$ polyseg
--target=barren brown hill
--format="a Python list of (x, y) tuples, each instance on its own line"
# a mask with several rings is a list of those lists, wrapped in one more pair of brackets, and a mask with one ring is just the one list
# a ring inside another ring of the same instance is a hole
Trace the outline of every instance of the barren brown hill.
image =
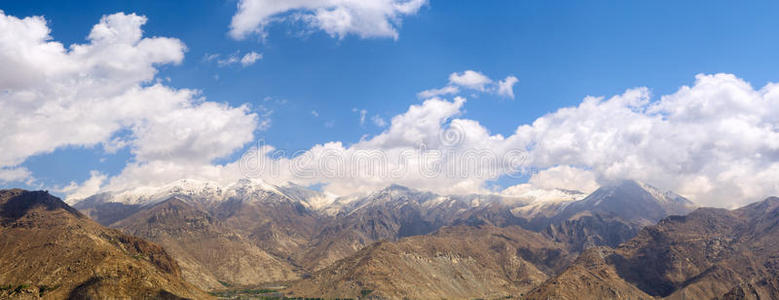
[(324, 297), (328, 298), (370, 296), (374, 297), (423, 299), (444, 298), (458, 299), (475, 298), (491, 298), (522, 294), (540, 283), (570, 262), (571, 258), (561, 245), (550, 241), (541, 235), (513, 226), (502, 228), (491, 226), (466, 226), (444, 227), (434, 234), (404, 238), (396, 242), (385, 241), (374, 244), (316, 273), (312, 277), (293, 283), (286, 292), (288, 296), (301, 297)]
[[(618, 247), (614, 252), (604, 257), (604, 261), (614, 270), (619, 277), (598, 278), (597, 284), (618, 290), (627, 282), (651, 296), (673, 299), (711, 299), (715, 298), (760, 299), (779, 299), (779, 246), (779, 198), (773, 197), (733, 211), (721, 209), (701, 208), (686, 216), (675, 216), (664, 219), (656, 225), (647, 227), (634, 238)], [(576, 289), (575, 284), (565, 284), (565, 277), (585, 276), (579, 270), (586, 269), (578, 261), (556, 278), (548, 281), (530, 295), (541, 299), (546, 295), (553, 295), (550, 290), (562, 291)]]
[(58, 199), (45, 192), (30, 192), (13, 188), (13, 190), (0, 190), (0, 270), (0, 298), (31, 298), (44, 297), (56, 299), (68, 298), (87, 299), (124, 298), (142, 299), (159, 298), (173, 299), (180, 298), (209, 298), (210, 296), (183, 281), (178, 265), (160, 246), (99, 225)]
[(266, 192), (259, 192), (259, 194), (247, 195), (222, 202), (209, 209), (212, 214), (227, 226), (251, 240), (256, 246), (273, 255), (282, 259), (292, 261), (291, 253), (297, 253), (306, 247), (316, 233), (320, 229), (325, 217), (320, 215), (308, 208), (300, 201), (285, 194)]
[(424, 192), (397, 185), (393, 185), (352, 202), (341, 209), (340, 213), (328, 221), (313, 239), (308, 248), (297, 256), (296, 260), (313, 272), (319, 270), (338, 260), (346, 257), (375, 242), (385, 240), (394, 241), (405, 237), (428, 234), (444, 226), (451, 225), (459, 214), (470, 207), (466, 199), (443, 196), (428, 192)]
[(573, 300), (622, 299), (630, 299), (637, 300), (654, 298), (621, 278), (614, 266), (606, 263), (606, 257), (613, 255), (614, 250), (610, 248), (601, 246), (588, 249), (579, 256), (573, 264), (560, 274), (549, 280), (533, 290), (526, 298), (530, 300), (565, 299)]
[(298, 279), (297, 275), (290, 264), (271, 255), (258, 247), (254, 243), (225, 225), (210, 214), (177, 197), (174, 197), (141, 210), (135, 214), (120, 221), (112, 226), (130, 234), (141, 237), (162, 245), (175, 259), (182, 268), (183, 276), (187, 281), (207, 290), (225, 288), (224, 284), (237, 285), (255, 285), (268, 282)]

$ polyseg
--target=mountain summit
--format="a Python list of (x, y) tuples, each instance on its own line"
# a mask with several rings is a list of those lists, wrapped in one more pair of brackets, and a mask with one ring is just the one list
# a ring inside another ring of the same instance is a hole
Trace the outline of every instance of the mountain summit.
[(562, 217), (569, 218), (584, 212), (616, 216), (628, 221), (640, 223), (644, 225), (652, 224), (669, 215), (685, 215), (695, 208), (693, 202), (675, 193), (668, 191), (662, 191), (650, 185), (631, 180), (625, 180), (612, 185), (602, 186), (582, 200), (573, 203), (565, 208), (561, 215)]

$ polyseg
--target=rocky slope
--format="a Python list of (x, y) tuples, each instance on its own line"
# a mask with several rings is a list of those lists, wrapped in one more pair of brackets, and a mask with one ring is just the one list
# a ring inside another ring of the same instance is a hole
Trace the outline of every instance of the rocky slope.
[[(625, 282), (649, 296), (673, 299), (708, 299), (719, 298), (754, 299), (779, 299), (779, 247), (779, 198), (774, 197), (733, 211), (709, 208), (701, 208), (686, 216), (672, 216), (644, 229), (634, 238), (618, 247), (612, 253), (604, 254), (600, 265), (612, 271), (611, 276), (592, 279), (593, 284), (617, 291), (626, 291)], [(577, 285), (565, 280), (567, 278), (586, 277), (586, 265), (578, 261), (559, 276), (546, 282), (530, 295), (540, 299), (552, 295), (562, 295), (563, 291), (577, 289)]]
[(376, 243), (314, 274), (309, 278), (293, 283), (286, 292), (288, 296), (337, 298), (367, 296), (398, 299), (403, 298), (419, 299), (446, 298), (464, 299), (469, 298), (493, 298), (522, 294), (540, 283), (567, 264), (572, 258), (561, 245), (550, 241), (539, 234), (513, 226), (502, 228), (487, 225), (481, 226), (462, 226), (446, 227), (430, 235), (408, 237), (394, 242), (387, 241)]
[(602, 246), (588, 249), (579, 256), (572, 265), (556, 276), (550, 279), (534, 289), (525, 299), (536, 299), (540, 300), (551, 299), (590, 299), (594, 300), (601, 299), (655, 299), (620, 277), (616, 268), (606, 262), (606, 258), (613, 254), (614, 249)]
[(163, 298), (167, 299), (188, 298), (202, 299), (211, 297), (183, 281), (179, 267), (169, 255), (160, 246), (100, 225), (83, 215), (60, 200), (44, 192), (30, 192), (13, 188), (13, 190), (0, 190), (0, 270), (0, 298), (34, 298), (43, 297), (56, 299), (69, 298)]
[(169, 199), (142, 210), (112, 225), (127, 233), (147, 239), (163, 246), (176, 260), (181, 267), (184, 277), (187, 281), (209, 290), (224, 288), (223, 282), (238, 285), (249, 285), (265, 282), (296, 279), (297, 275), (289, 263), (270, 254), (255, 245), (253, 241), (236, 232), (208, 213), (194, 206), (184, 199), (175, 196)]
[(337, 214), (314, 237), (308, 249), (296, 259), (311, 270), (315, 271), (327, 266), (338, 260), (346, 257), (375, 242), (385, 240), (393, 241), (404, 237), (428, 234), (443, 226), (451, 224), (453, 219), (461, 212), (470, 208), (470, 203), (465, 199), (442, 196), (427, 192), (422, 192), (400, 186), (394, 185), (353, 201), (339, 208)]

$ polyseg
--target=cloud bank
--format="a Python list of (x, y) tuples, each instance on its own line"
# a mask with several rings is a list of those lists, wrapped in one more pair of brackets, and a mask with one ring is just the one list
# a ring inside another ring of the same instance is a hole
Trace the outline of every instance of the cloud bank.
[[(652, 100), (648, 88), (635, 88), (609, 98), (587, 97), (577, 106), (563, 108), (539, 118), (530, 124), (518, 126), (513, 134), (506, 137), (491, 132), (475, 120), (460, 118), (466, 99), (458, 97), (453, 100), (431, 98), (392, 119), (388, 129), (382, 133), (349, 146), (336, 142), (318, 145), (298, 155), (296, 159), (270, 159), (271, 146), (260, 149), (259, 155), (269, 165), (276, 164), (282, 172), (272, 175), (265, 173), (256, 175), (265, 178), (291, 180), (307, 183), (326, 182), (325, 189), (337, 193), (375, 189), (393, 182), (442, 193), (485, 191), (489, 180), (534, 169), (528, 184), (513, 188), (576, 189), (588, 192), (603, 184), (622, 179), (635, 179), (678, 192), (705, 205), (733, 207), (779, 193), (779, 127), (779, 85), (771, 83), (759, 89), (731, 74), (697, 75), (693, 86), (683, 86), (677, 92)], [(386, 158), (387, 164), (368, 164), (354, 157), (371, 153)], [(402, 175), (370, 176), (381, 173), (382, 169), (402, 170)]]

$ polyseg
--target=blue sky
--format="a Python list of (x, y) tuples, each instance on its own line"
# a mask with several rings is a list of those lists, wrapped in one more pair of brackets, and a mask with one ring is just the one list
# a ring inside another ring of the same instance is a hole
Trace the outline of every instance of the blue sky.
[[(207, 100), (238, 106), (247, 103), (259, 114), (270, 111), (270, 128), (256, 131), (255, 138), (281, 149), (302, 150), (330, 141), (342, 141), (348, 145), (386, 130), (368, 121), (361, 125), (358, 110), (366, 109), (368, 118), (377, 115), (387, 121), (423, 101), (415, 96), (419, 91), (446, 86), (449, 73), (476, 70), (496, 80), (512, 75), (520, 80), (514, 87), (515, 99), (489, 94), (470, 95), (459, 117), (476, 120), (493, 134), (512, 135), (517, 128), (559, 108), (578, 105), (586, 95), (611, 97), (633, 87), (649, 87), (653, 96), (674, 93), (680, 86), (694, 84), (696, 74), (731, 73), (759, 88), (779, 78), (776, 72), (779, 68), (778, 2), (758, 1), (738, 6), (732, 1), (450, 1), (430, 1), (413, 15), (403, 16), (397, 39), (383, 37), (363, 38), (353, 34), (340, 38), (290, 22), (272, 23), (264, 40), (255, 35), (239, 41), (228, 36), (231, 19), (236, 13), (238, 1), (84, 1), (76, 5), (61, 1), (3, 1), (0, 6), (6, 15), (20, 18), (37, 15), (45, 16), (53, 39), (66, 45), (85, 42), (91, 28), (102, 16), (120, 12), (142, 14), (149, 19), (143, 27), (145, 37), (163, 36), (180, 39), (188, 49), (180, 65), (161, 65), (157, 77), (173, 88), (199, 89)], [(72, 146), (29, 157), (20, 165), (30, 170), (36, 179), (32, 186), (50, 187), (87, 180), (92, 169), (112, 176), (118, 174), (133, 156), (127, 148), (108, 154), (99, 147)], [(233, 53), (243, 54), (252, 51), (263, 54), (261, 59), (246, 68), (236, 64), (222, 67), (206, 56), (219, 53), (223, 58)], [(216, 161), (233, 161), (242, 151)]]

